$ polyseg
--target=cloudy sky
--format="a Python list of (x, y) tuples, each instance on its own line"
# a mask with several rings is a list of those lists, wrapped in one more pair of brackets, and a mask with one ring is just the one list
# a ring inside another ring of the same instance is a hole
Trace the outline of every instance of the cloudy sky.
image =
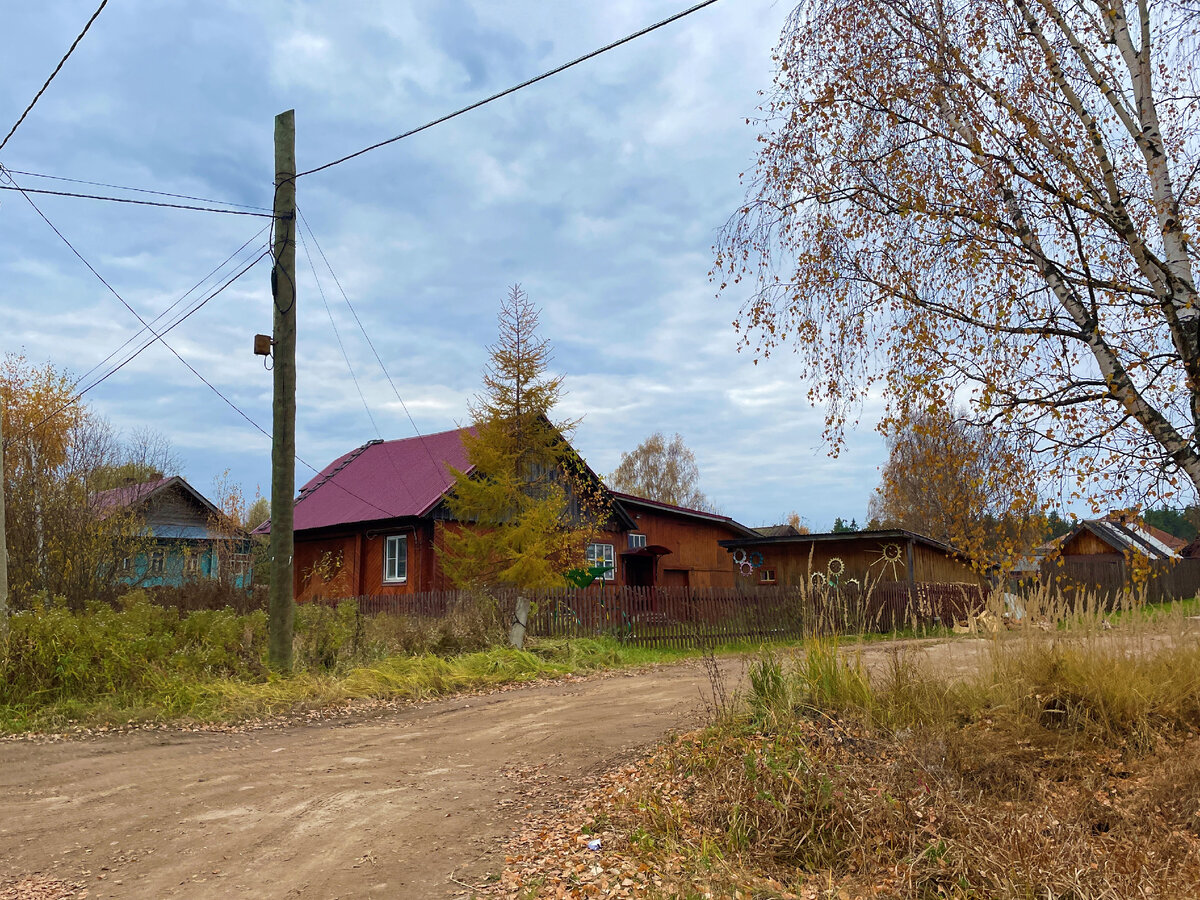
[[(727, 0), (484, 109), (299, 181), (298, 204), (381, 355), (416, 425), (423, 434), (463, 424), (495, 334), (495, 310), (508, 285), (519, 281), (537, 304), (569, 392), (561, 413), (583, 418), (574, 443), (596, 471), (607, 472), (651, 431), (679, 432), (696, 453), (704, 488), (722, 511), (752, 526), (778, 522), (794, 509), (819, 530), (839, 515), (862, 519), (884, 455), (869, 409), (841, 458), (829, 460), (821, 445), (822, 413), (805, 402), (806, 373), (786, 355), (758, 364), (738, 349), (733, 323), (741, 297), (716, 296), (707, 276), (715, 234), (743, 195), (738, 178), (754, 158), (756, 93), (770, 84), (770, 53), (790, 6), (768, 0)], [(271, 205), (273, 116), (295, 107), (299, 168), (312, 168), (471, 102), (681, 10), (688, 0), (370, 2), (144, 0), (110, 4), (0, 156), (8, 169), (173, 192), (252, 206)], [(18, 193), (0, 192), (0, 348), (83, 375), (139, 331), (138, 321), (79, 261)], [(255, 258), (266, 219), (35, 195), (43, 212), (126, 301), (148, 319), (159, 314), (249, 240), (232, 265)], [(166, 350), (155, 344), (87, 395), (93, 406), (124, 432), (149, 424), (168, 436), (184, 461), (184, 474), (203, 492), (224, 468), (252, 494), (269, 486), (269, 442)], [(268, 266), (263, 262), (172, 331), (167, 341), (221, 392), (269, 432), (271, 376), (251, 353), (251, 336), (271, 328)], [(300, 251), (298, 455), (317, 466), (377, 435), (353, 385), (304, 250)], [(0, 123), (7, 132), (94, 9), (95, 0), (8, 4), (0, 45)], [(383, 438), (416, 434), (315, 251), (328, 304)], [(106, 193), (112, 190), (17, 175), (24, 187)]]

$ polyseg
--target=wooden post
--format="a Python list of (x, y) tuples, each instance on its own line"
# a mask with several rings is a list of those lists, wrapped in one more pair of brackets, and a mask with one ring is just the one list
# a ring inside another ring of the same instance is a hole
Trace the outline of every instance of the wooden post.
[(272, 273), (274, 358), (273, 381), (272, 470), (270, 551), (271, 555), (271, 577), (269, 601), (269, 663), (277, 670), (288, 671), (292, 668), (294, 615), (293, 580), (294, 527), (296, 379), (296, 271), (295, 260), (296, 238), (295, 188), (296, 174), (294, 109), (275, 117), (275, 172), (273, 268)]
[(5, 502), (3, 454), (3, 426), (2, 422), (3, 410), (0, 406), (0, 638), (6, 637), (8, 629), (8, 589), (7, 552), (5, 518)]
[(531, 603), (529, 598), (523, 590), (516, 598), (513, 620), (511, 624), (509, 639), (510, 646), (519, 650), (523, 648), (531, 607)]

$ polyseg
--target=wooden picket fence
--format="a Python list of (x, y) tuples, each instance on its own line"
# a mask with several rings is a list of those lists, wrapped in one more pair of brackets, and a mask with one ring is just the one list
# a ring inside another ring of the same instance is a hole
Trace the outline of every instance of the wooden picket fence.
[[(597, 586), (524, 592), (533, 601), (528, 634), (536, 637), (575, 638), (607, 635), (632, 644), (660, 647), (687, 647), (743, 641), (795, 640), (824, 634), (882, 632), (923, 625), (949, 624), (985, 607), (987, 591), (973, 585), (927, 584), (879, 583), (866, 592), (854, 586), (822, 590), (799, 586), (763, 586), (751, 590), (680, 588), (609, 587)], [(443, 618), (460, 604), (480, 602), (480, 595), (454, 591), (399, 595), (375, 595), (355, 598), (360, 614)], [(502, 590), (487, 593), (503, 621), (510, 621), (518, 599), (516, 591)], [(317, 602), (337, 603), (333, 598)]]

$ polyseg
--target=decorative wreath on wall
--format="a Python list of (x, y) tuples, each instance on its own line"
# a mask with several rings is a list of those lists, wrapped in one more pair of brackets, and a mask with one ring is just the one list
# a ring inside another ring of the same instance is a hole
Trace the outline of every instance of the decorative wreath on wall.
[(838, 557), (834, 557), (829, 560), (827, 567), (827, 570), (830, 576), (837, 577), (844, 574), (846, 566), (843, 560)]
[(743, 548), (739, 548), (733, 552), (733, 562), (738, 569), (740, 574), (747, 577), (751, 575), (755, 569), (762, 567), (765, 561), (763, 554), (757, 551), (749, 552)]

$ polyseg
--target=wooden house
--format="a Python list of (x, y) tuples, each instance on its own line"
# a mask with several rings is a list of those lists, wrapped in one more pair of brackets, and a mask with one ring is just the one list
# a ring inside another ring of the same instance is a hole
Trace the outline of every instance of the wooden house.
[(746, 586), (767, 585), (857, 586), (862, 588), (881, 583), (986, 585), (986, 580), (973, 569), (969, 561), (952, 547), (916, 533), (896, 529), (892, 530), (765, 536), (721, 541), (720, 545), (730, 556), (729, 563), (738, 584)]
[[(336, 459), (302, 488), (295, 504), (294, 594), (298, 602), (323, 597), (408, 594), (452, 588), (439, 563), (439, 551), (446, 528), (470, 527), (452, 520), (445, 499), (455, 480), (450, 470), (471, 471), (460, 429), (401, 440), (370, 442)], [(609, 568), (600, 580), (607, 585), (663, 585), (730, 586), (734, 578), (718, 540), (754, 534), (728, 517), (613, 493), (609, 495), (611, 514), (585, 549), (590, 564)], [(255, 531), (269, 533), (269, 521)]]
[(618, 520), (623, 526), (614, 537), (625, 546), (615, 550), (614, 559), (619, 560), (611, 579), (619, 585), (677, 587), (732, 587), (735, 579), (720, 541), (749, 537), (755, 533), (728, 517), (709, 512), (685, 508), (622, 493), (610, 492), (614, 507), (626, 514)]
[(240, 588), (249, 588), (252, 580), (251, 538), (241, 529), (222, 525), (222, 516), (216, 506), (180, 476), (156, 478), (145, 483), (133, 483), (94, 494), (91, 499), (93, 508), (102, 516), (118, 508), (136, 510), (144, 525), (149, 544), (121, 561), (121, 577), (127, 584), (142, 586), (179, 586), (189, 581), (222, 578)]
[(1096, 561), (1118, 562), (1132, 555), (1144, 557), (1149, 560), (1178, 558), (1188, 542), (1125, 514), (1112, 513), (1102, 519), (1081, 520), (1059, 543), (1058, 554), (1064, 557), (1089, 557)]

